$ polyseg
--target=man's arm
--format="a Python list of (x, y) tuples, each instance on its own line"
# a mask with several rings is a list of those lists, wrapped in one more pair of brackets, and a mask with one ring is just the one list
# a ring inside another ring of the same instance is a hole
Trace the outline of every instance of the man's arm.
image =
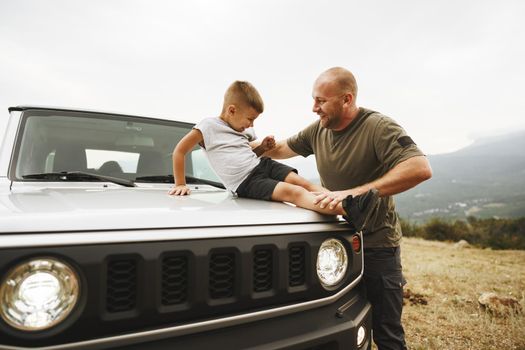
[(291, 149), (288, 145), (286, 140), (281, 140), (277, 142), (276, 141), (275, 147), (267, 151), (263, 154), (264, 156), (269, 157), (273, 159), (286, 159), (294, 157), (299, 155)]
[(347, 190), (323, 193), (316, 196), (315, 203), (322, 208), (326, 207), (333, 208), (340, 202), (349, 195), (356, 196), (364, 193), (373, 188), (377, 189), (380, 196), (388, 196), (397, 194), (405, 191), (417, 185), (422, 182), (431, 178), (432, 172), (429, 162), (425, 156), (415, 156), (400, 163), (390, 170), (383, 176), (369, 183), (353, 188)]
[(174, 185), (168, 193), (171, 195), (185, 195), (190, 193), (190, 189), (186, 186), (185, 171), (185, 155), (192, 150), (194, 146), (203, 141), (202, 133), (198, 129), (193, 129), (181, 139), (176, 146), (172, 155), (174, 180)]

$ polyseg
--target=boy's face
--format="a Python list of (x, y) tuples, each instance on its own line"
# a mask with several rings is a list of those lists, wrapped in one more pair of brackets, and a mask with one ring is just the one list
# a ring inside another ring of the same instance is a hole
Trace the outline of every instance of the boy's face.
[(255, 119), (260, 115), (254, 108), (250, 107), (241, 107), (233, 105), (230, 105), (228, 109), (229, 118), (228, 119), (228, 123), (235, 131), (241, 132), (250, 127), (253, 127)]

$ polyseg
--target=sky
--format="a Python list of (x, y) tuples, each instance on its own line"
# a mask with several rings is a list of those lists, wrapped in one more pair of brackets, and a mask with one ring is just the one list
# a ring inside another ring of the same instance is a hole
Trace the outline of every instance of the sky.
[(122, 1), (102, 0), (1, 0), (0, 5), (0, 136), (5, 132), (9, 106), (24, 105), (60, 106), (197, 122), (202, 118), (219, 115), (225, 88), (235, 80), (248, 80), (260, 91), (265, 103), (265, 112), (255, 121), (257, 136), (274, 135), (278, 140), (293, 135), (318, 117), (312, 112), (312, 85), (318, 74), (331, 67), (341, 66), (353, 71), (359, 86), (357, 105), (379, 111), (395, 119), (427, 154), (447, 153), (466, 146), (479, 138), (525, 128), (525, 100), (522, 96), (525, 82), (525, 0), (455, 0), (429, 1), (413, 0), (327, 1), (263, 0)]

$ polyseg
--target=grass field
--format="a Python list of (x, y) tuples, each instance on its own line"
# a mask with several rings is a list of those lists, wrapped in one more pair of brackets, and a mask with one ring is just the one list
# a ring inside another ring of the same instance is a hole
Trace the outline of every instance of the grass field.
[(407, 336), (407, 343), (410, 349), (525, 349), (525, 317), (523, 313), (504, 316), (492, 316), (478, 306), (478, 298), (482, 292), (494, 292), (501, 296), (511, 296), (518, 299), (525, 312), (525, 251), (502, 251), (472, 248), (455, 248), (453, 243), (429, 241), (415, 238), (404, 238), (402, 245), (402, 254), (404, 273), (408, 283), (405, 287), (405, 293), (416, 297), (411, 301), (406, 297), (403, 313), (403, 322)]

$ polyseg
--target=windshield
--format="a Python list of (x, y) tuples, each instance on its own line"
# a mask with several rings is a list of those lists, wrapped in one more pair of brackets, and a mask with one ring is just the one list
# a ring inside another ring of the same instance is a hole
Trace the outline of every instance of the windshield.
[[(162, 182), (161, 178), (172, 178), (172, 152), (178, 141), (192, 128), (192, 124), (127, 116), (77, 112), (31, 110), (24, 113), (15, 151), (16, 167), (12, 173), (16, 179), (24, 180), (24, 176), (37, 174), (67, 172), (83, 172), (142, 182), (157, 182), (156, 177)], [(209, 181), (220, 182), (210, 166), (201, 149), (196, 146), (186, 158), (186, 175)], [(47, 178), (43, 177), (37, 181), (53, 181), (52, 177)]]

